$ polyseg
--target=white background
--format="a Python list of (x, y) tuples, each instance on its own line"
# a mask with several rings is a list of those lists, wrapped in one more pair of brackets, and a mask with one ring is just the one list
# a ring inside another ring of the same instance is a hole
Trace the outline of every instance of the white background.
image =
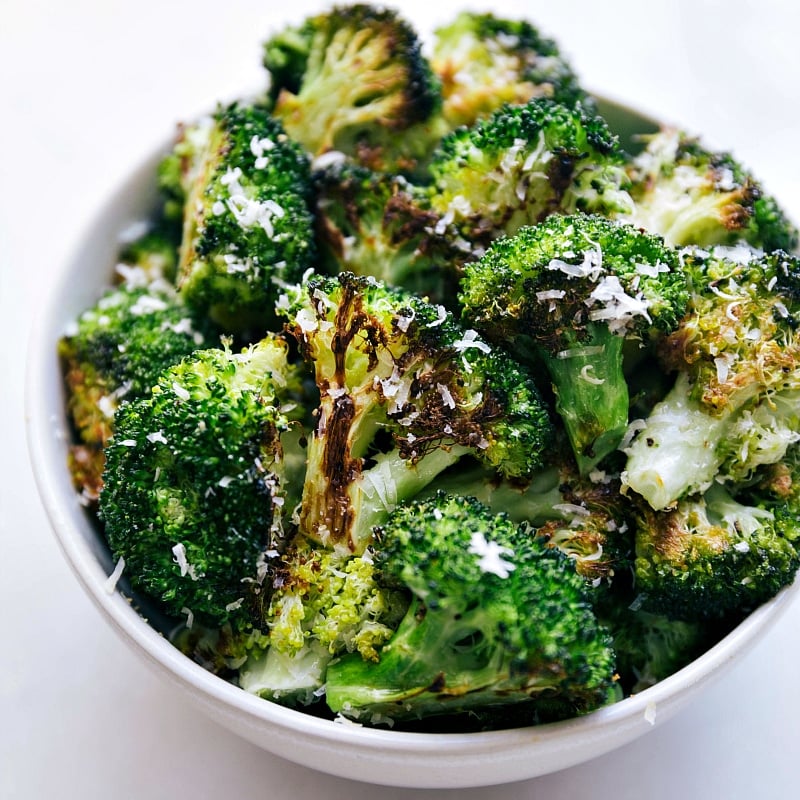
[[(37, 499), (27, 460), (22, 421), (26, 338), (37, 306), (88, 221), (122, 177), (170, 134), (174, 124), (262, 82), (259, 43), (285, 18), (298, 19), (318, 3), (235, 0), (172, 3), (168, 0), (37, 2), (0, 0), (0, 400), (4, 434), (0, 465), (0, 798), (271, 798), (400, 798), (593, 799), (797, 798), (800, 751), (800, 605), (798, 601), (759, 645), (688, 709), (628, 747), (571, 770), (503, 787), (446, 792), (383, 789), (326, 776), (271, 756), (232, 735), (184, 704), (122, 645), (83, 594), (61, 556)], [(496, 1), (490, 5), (500, 15), (527, 16), (560, 42), (588, 87), (674, 122), (733, 151), (780, 199), (795, 219), (800, 219), (800, 113), (798, 106), (800, 9), (789, 0), (606, 0), (602, 4), (566, 0), (527, 4)], [(460, 4), (432, 0), (399, 4), (423, 32), (448, 18)]]

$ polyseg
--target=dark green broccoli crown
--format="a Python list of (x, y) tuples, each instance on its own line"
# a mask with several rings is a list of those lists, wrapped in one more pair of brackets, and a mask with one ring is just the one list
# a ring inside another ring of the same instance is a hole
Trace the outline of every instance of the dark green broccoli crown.
[(521, 104), (535, 97), (543, 96), (571, 106), (579, 102), (590, 102), (579, 84), (575, 74), (553, 40), (542, 36), (528, 21), (499, 18), (490, 13), (464, 12), (458, 14), (452, 22), (436, 30), (431, 62), (434, 70), (442, 82), (443, 112), (451, 127), (473, 124), (479, 117), (488, 115), (506, 103)]
[(629, 607), (634, 598), (615, 597), (612, 602), (605, 602), (598, 611), (598, 617), (611, 633), (620, 681), (626, 694), (640, 692), (675, 673), (705, 651), (723, 634), (725, 629), (709, 622), (676, 620), (661, 614), (657, 614)]
[(391, 173), (376, 172), (349, 162), (340, 161), (315, 172), (313, 177), (317, 193), (317, 225), (323, 256), (327, 256), (329, 272), (350, 271), (358, 275), (371, 276), (388, 284), (402, 287), (420, 296), (437, 300), (453, 294), (456, 276), (450, 265), (459, 255), (456, 245), (434, 232), (440, 216), (428, 209), (425, 193), (402, 177)]
[(647, 147), (630, 165), (629, 171), (632, 181), (631, 192), (637, 207), (632, 219), (647, 229), (664, 236), (671, 245), (695, 245), (706, 247), (744, 242), (767, 251), (779, 249), (794, 250), (798, 244), (798, 231), (787, 218), (775, 199), (765, 193), (760, 183), (729, 153), (710, 150), (697, 139), (672, 129), (664, 129), (646, 139)]
[(258, 587), (262, 554), (280, 530), (280, 508), (282, 503), (280, 434), (289, 424), (278, 408), (279, 387), (287, 383), (286, 346), (279, 340), (268, 339), (239, 354), (217, 349), (202, 350), (166, 371), (148, 397), (120, 405), (114, 420), (114, 436), (108, 446), (100, 511), (114, 557), (123, 557), (133, 587), (162, 602), (172, 614), (190, 613), (207, 624), (221, 624), (231, 617), (244, 617)]
[(409, 588), (415, 599), (394, 636), (382, 650), (377, 664), (346, 658), (328, 667), (327, 700), (333, 710), (368, 721), (372, 712), (398, 719), (467, 712), (508, 704), (531, 703), (529, 719), (534, 718), (536, 701), (562, 700), (572, 714), (589, 710), (608, 700), (614, 668), (608, 637), (598, 624), (588, 602), (584, 585), (565, 556), (538, 544), (502, 515), (495, 516), (475, 500), (440, 494), (433, 499), (398, 508), (381, 530), (377, 561), (387, 580)]
[(108, 394), (116, 392), (118, 397), (134, 397), (147, 394), (163, 370), (197, 349), (207, 347), (215, 340), (209, 325), (178, 300), (172, 287), (159, 279), (150, 283), (142, 269), (127, 273), (130, 281), (106, 292), (94, 307), (85, 311), (77, 320), (76, 329), (62, 340), (60, 351), (69, 368), (94, 375), (106, 386)]
[(266, 44), (264, 62), (271, 75), (270, 92), (275, 99), (274, 112), (292, 136), (315, 155), (336, 148), (354, 156), (362, 146), (368, 150), (376, 133), (380, 139), (386, 131), (401, 131), (428, 119), (437, 108), (440, 101), (438, 85), (421, 51), (421, 45), (413, 28), (394, 11), (365, 4), (338, 7), (309, 19), (301, 26), (280, 34)]
[(477, 250), (502, 234), (512, 234), (522, 226), (538, 223), (552, 213), (592, 212), (611, 216), (631, 212), (632, 202), (625, 189), (627, 183), (617, 139), (601, 117), (586, 115), (580, 107), (571, 108), (539, 97), (522, 106), (506, 106), (487, 118), (480, 119), (473, 127), (458, 129), (443, 139), (431, 162), (431, 207), (446, 218)]
[(636, 538), (636, 581), (646, 609), (678, 619), (697, 620), (728, 617), (741, 618), (772, 597), (782, 588), (792, 582), (800, 564), (800, 516), (794, 508), (781, 503), (764, 502), (746, 507), (717, 483), (703, 497), (681, 500), (674, 510), (658, 511), (642, 508)]
[(523, 334), (556, 354), (570, 340), (581, 340), (581, 330), (591, 323), (605, 325), (616, 334), (644, 336), (650, 327), (665, 331), (673, 329), (685, 312), (689, 293), (676, 253), (657, 237), (594, 215), (553, 215), (537, 226), (523, 228), (515, 236), (497, 240), (481, 259), (465, 266), (460, 297), (467, 318), (487, 333), (505, 337)]
[(304, 151), (287, 137), (280, 125), (263, 108), (233, 104), (217, 111), (206, 145), (194, 171), (186, 205), (178, 287), (183, 297), (194, 306), (209, 311), (226, 326), (236, 330), (241, 320), (263, 322), (271, 319), (279, 283), (298, 280), (314, 258), (313, 219), (309, 205), (311, 193), (310, 167)]

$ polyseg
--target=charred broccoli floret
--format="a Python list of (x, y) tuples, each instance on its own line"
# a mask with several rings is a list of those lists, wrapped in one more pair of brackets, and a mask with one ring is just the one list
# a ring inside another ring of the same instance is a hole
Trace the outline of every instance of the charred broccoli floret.
[(465, 266), (460, 296), (466, 320), (493, 341), (503, 342), (522, 359), (540, 358), (549, 373), (556, 397), (556, 408), (563, 421), (581, 472), (586, 474), (619, 445), (628, 425), (629, 392), (623, 369), (623, 344), (628, 338), (648, 343), (652, 331), (666, 333), (675, 328), (683, 315), (689, 294), (676, 254), (658, 237), (593, 215), (553, 216), (536, 226), (525, 227), (514, 236), (498, 240), (480, 260)]
[(344, 547), (360, 553), (371, 539), (372, 530), (398, 502), (410, 497), (465, 454), (472, 454), (510, 476), (527, 476), (542, 464), (551, 429), (549, 417), (529, 374), (502, 351), (487, 344), (474, 331), (462, 329), (445, 309), (373, 280), (342, 272), (337, 278), (313, 277), (289, 292), (281, 305), (304, 356), (313, 366), (321, 396), (315, 430), (308, 447), (308, 464), (300, 522), (301, 532), (323, 544)]
[(279, 123), (260, 107), (235, 104), (220, 108), (210, 122), (204, 122), (184, 135), (189, 143), (178, 144), (180, 167), (178, 184), (184, 194), (182, 239), (177, 284), (179, 293), (190, 306), (207, 313), (230, 333), (253, 328), (259, 331), (275, 321), (273, 308), (283, 282), (297, 281), (314, 259), (313, 217), (310, 208), (311, 194), (310, 165), (301, 148), (287, 137)]
[(710, 252), (691, 250), (681, 254), (692, 290), (688, 311), (678, 328), (661, 342), (659, 351), (665, 368), (677, 374), (673, 387), (645, 419), (633, 420), (624, 482), (656, 509), (666, 508), (682, 497), (706, 490), (715, 479), (741, 481), (762, 464), (780, 460), (797, 437), (800, 424), (798, 408), (800, 341), (796, 320), (800, 290), (800, 260), (780, 252), (765, 255), (741, 247)]
[(574, 72), (554, 41), (545, 37), (528, 21), (499, 18), (492, 14), (465, 11), (458, 14), (453, 21), (435, 31), (431, 61), (432, 68), (442, 83), (443, 108), (442, 114), (451, 129), (476, 123), (477, 119), (495, 112), (504, 104), (523, 104), (536, 97), (547, 97), (566, 105), (592, 103), (581, 88)]
[(401, 287), (436, 302), (442, 302), (454, 296), (457, 282), (454, 264), (464, 257), (458, 241), (452, 242), (438, 232), (439, 216), (428, 208), (426, 192), (399, 175), (375, 172), (348, 162), (339, 161), (315, 172), (317, 224), (322, 253), (329, 272), (349, 271), (361, 276), (371, 276), (390, 285)]
[(326, 678), (326, 699), (331, 710), (365, 723), (457, 714), (461, 725), (470, 716), (521, 704), (530, 724), (558, 705), (566, 715), (586, 712), (608, 701), (613, 695), (614, 659), (608, 636), (598, 624), (586, 595), (585, 585), (562, 553), (545, 547), (503, 515), (494, 515), (476, 500), (441, 494), (430, 500), (399, 507), (380, 529), (376, 557), (384, 581), (410, 591), (411, 604), (390, 641), (381, 648), (377, 662), (349, 654), (330, 664)]
[(158, 601), (173, 615), (183, 614), (213, 628), (233, 619), (247, 620), (257, 611), (267, 549), (274, 548), (282, 536), (284, 493), (281, 434), (289, 428), (289, 420), (281, 409), (282, 399), (298, 379), (286, 359), (287, 343), (271, 336), (241, 352), (214, 348), (198, 352), (165, 371), (148, 396), (120, 405), (114, 419), (114, 435), (107, 446), (103, 490), (100, 497), (100, 513), (114, 558), (122, 558), (133, 588)]
[(663, 129), (657, 133), (645, 138), (647, 148), (632, 161), (629, 172), (632, 180), (631, 193), (635, 202), (635, 212), (629, 221), (664, 237), (667, 242), (675, 246), (695, 245), (706, 247), (744, 242), (765, 250), (794, 250), (798, 244), (798, 233), (773, 198), (765, 193), (759, 182), (728, 153), (710, 151), (696, 139), (674, 129)]
[(681, 499), (673, 509), (657, 511), (642, 503), (636, 535), (636, 583), (644, 608), (676, 619), (697, 620), (730, 617), (740, 618), (774, 596), (782, 588), (792, 582), (800, 564), (800, 515), (795, 505), (752, 496), (743, 502), (718, 483), (714, 483), (705, 494)]
[(513, 234), (522, 226), (536, 224), (552, 213), (568, 214), (578, 211), (609, 216), (631, 212), (632, 202), (627, 192), (623, 158), (616, 138), (602, 118), (586, 114), (580, 107), (571, 108), (546, 99), (536, 99), (523, 106), (506, 106), (471, 127), (458, 129), (443, 139), (431, 160), (432, 185), (430, 191), (430, 205), (454, 231), (453, 236), (463, 238), (478, 255), (493, 240), (504, 234)]
[(314, 156), (333, 150), (340, 151), (373, 168), (413, 170), (419, 160), (425, 158), (441, 134), (438, 111), (441, 101), (439, 87), (422, 52), (420, 42), (414, 30), (396, 11), (365, 4), (354, 4), (337, 7), (307, 19), (299, 26), (287, 29), (268, 40), (264, 47), (264, 64), (269, 73), (274, 115), (281, 120), (288, 133)]
[[(94, 306), (83, 312), (59, 343), (59, 354), (63, 368), (67, 397), (67, 409), (79, 441), (71, 448), (70, 467), (75, 482), (86, 502), (95, 503), (102, 485), (103, 448), (113, 432), (114, 412), (123, 398), (130, 399), (147, 395), (163, 370), (197, 349), (211, 346), (216, 341), (213, 330), (178, 299), (172, 286), (161, 278), (151, 279), (144, 267), (122, 262), (117, 269), (125, 281), (104, 293)], [(138, 257), (145, 261), (160, 261), (162, 239), (156, 238), (159, 245), (155, 251), (143, 241), (137, 242)], [(150, 274), (157, 274), (154, 263)]]

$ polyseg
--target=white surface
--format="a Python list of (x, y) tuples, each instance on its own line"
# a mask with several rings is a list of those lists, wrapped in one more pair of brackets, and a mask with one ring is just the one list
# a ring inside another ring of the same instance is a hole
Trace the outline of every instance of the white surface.
[[(267, 0), (177, 3), (165, 0), (47, 3), (0, 0), (0, 254), (0, 301), (4, 340), (1, 402), (7, 439), (0, 462), (0, 608), (3, 614), (0, 683), (0, 798), (182, 798), (265, 796), (272, 798), (372, 798), (376, 788), (325, 776), (265, 754), (190, 709), (128, 651), (87, 600), (60, 555), (39, 504), (27, 463), (21, 420), (25, 343), (36, 297), (73, 248), (85, 224), (123, 176), (161, 140), (175, 122), (260, 82), (259, 44), (284, 8)], [(796, 106), (800, 68), (796, 39), (800, 10), (777, 0), (639, 2), (620, 0), (591, 5), (571, 0), (535, 7), (496, 0), (491, 6), (497, 13), (526, 14), (562, 43), (587, 86), (701, 133), (729, 148), (756, 173), (796, 219), (800, 219), (800, 111)], [(531, 781), (491, 789), (457, 790), (460, 798), (706, 798), (796, 798), (797, 759), (800, 754), (800, 692), (796, 678), (800, 654), (800, 603), (795, 602), (779, 624), (745, 660), (687, 709), (634, 744), (586, 765)], [(448, 17), (455, 2), (401, 4), (423, 30)], [(456, 793), (379, 789), (381, 798), (432, 798)], [(290, 7), (295, 18), (318, 4), (297, 1)]]

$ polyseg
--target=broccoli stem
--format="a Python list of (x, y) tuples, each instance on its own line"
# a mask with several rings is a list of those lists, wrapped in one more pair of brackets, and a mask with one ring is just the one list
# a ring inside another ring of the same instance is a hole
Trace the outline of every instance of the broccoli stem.
[(680, 373), (673, 387), (663, 401), (659, 402), (645, 421), (645, 426), (627, 450), (628, 458), (622, 482), (644, 498), (655, 511), (667, 508), (685, 494), (705, 490), (712, 482), (722, 462), (722, 458), (718, 444), (724, 440), (735, 420), (735, 408), (727, 407), (723, 413), (713, 414), (690, 395), (690, 381), (687, 373)]
[(556, 399), (556, 409), (565, 425), (581, 474), (586, 474), (619, 445), (627, 428), (628, 420), (629, 394), (622, 368), (622, 356), (624, 337), (614, 334), (606, 326), (590, 323), (585, 327), (589, 335), (579, 341), (574, 340), (558, 351), (540, 349), (552, 381)]

